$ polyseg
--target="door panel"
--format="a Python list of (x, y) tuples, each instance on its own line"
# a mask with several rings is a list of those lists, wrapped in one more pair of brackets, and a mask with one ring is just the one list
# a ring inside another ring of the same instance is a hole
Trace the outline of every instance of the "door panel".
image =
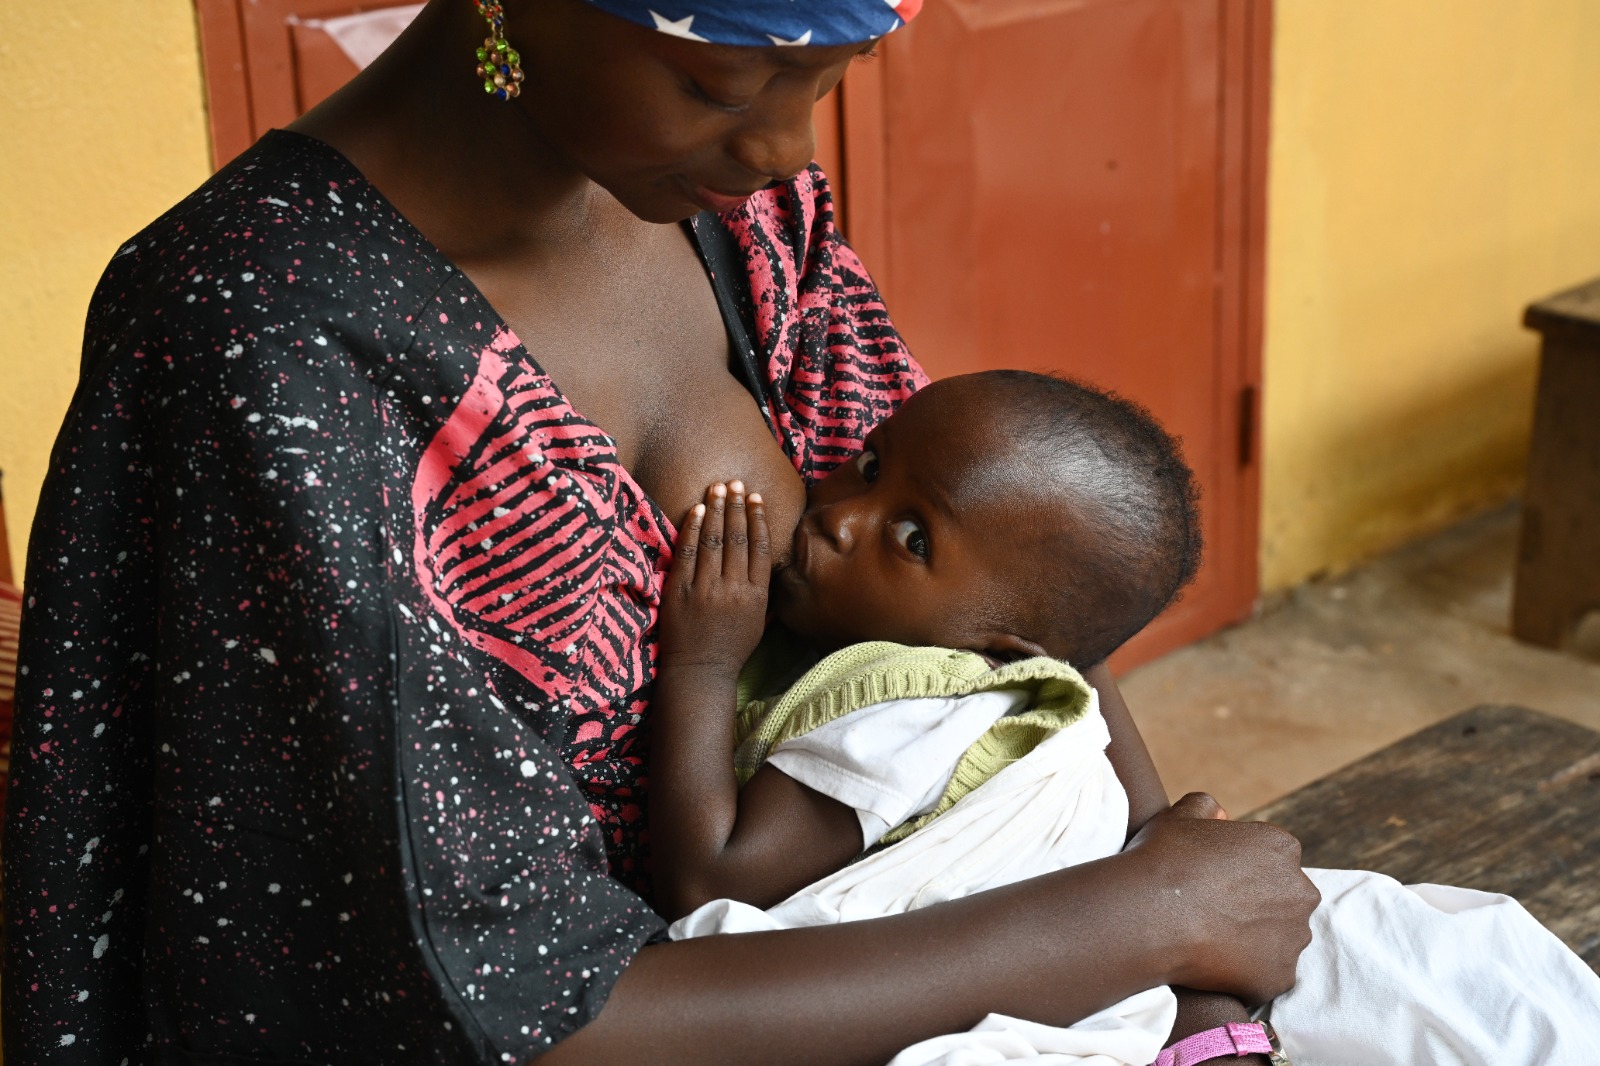
[[(1255, 456), (1241, 455), (1259, 363), (1240, 326), (1253, 267), (1259, 260), (1259, 233), (1240, 221), (1261, 206), (1248, 161), (1249, 49), (1265, 44), (1264, 6), (1233, 0), (987, 0), (927, 5), (917, 20), (885, 42), (873, 82), (852, 78), (846, 93), (875, 93), (875, 103), (844, 102), (851, 224), (912, 350), (935, 377), (993, 367), (1049, 370), (1082, 377), (1138, 400), (1183, 440), (1204, 492), (1207, 564), (1185, 598), (1117, 658), (1123, 668), (1241, 617), (1255, 600)], [(878, 135), (852, 136), (851, 114), (860, 110), (868, 128), (881, 110)]]
[(195, 0), (204, 67), (214, 164), (219, 168), (272, 128), (284, 126), (343, 84), (360, 69), (323, 28), (326, 20), (414, 5), (413, 0)]

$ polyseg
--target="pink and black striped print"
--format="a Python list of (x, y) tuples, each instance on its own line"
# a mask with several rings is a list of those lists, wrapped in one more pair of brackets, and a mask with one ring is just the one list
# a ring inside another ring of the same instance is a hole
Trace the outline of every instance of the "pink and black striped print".
[[(612, 439), (572, 408), (503, 323), (480, 355), (475, 380), (420, 461), (411, 493), (415, 522), (414, 566), (432, 604), (464, 640), (515, 670), (565, 724), (562, 751), (604, 831), (616, 876), (642, 884), (646, 771), (642, 732), (654, 670), (656, 615), (675, 530), (621, 466)], [(827, 180), (814, 168), (718, 221), (730, 230), (747, 270), (743, 278), (712, 278), (715, 285), (748, 286), (751, 336), (777, 441), (809, 484), (857, 452), (866, 433), (927, 380), (894, 331), (881, 298), (854, 253), (835, 229)]]

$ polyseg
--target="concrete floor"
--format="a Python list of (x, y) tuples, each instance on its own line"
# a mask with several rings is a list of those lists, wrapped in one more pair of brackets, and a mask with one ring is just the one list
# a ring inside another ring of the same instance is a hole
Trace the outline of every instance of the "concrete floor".
[(1236, 817), (1391, 742), (1478, 703), (1516, 703), (1600, 730), (1600, 616), (1590, 615), (1569, 650), (1558, 653), (1518, 643), (1509, 634), (1511, 582), (1518, 525), (1518, 513), (1510, 507), (1467, 522), (1338, 578), (1303, 586), (1270, 602), (1256, 618), (1129, 673), (1121, 685), (1172, 797), (1194, 790), (1210, 791)]

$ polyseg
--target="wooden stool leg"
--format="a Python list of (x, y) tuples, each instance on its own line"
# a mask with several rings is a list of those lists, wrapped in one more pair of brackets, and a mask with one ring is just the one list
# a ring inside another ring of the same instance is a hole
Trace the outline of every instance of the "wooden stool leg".
[(1512, 631), (1518, 639), (1549, 647), (1561, 647), (1587, 612), (1600, 608), (1600, 354), (1578, 339), (1548, 332), (1544, 341), (1514, 593)]

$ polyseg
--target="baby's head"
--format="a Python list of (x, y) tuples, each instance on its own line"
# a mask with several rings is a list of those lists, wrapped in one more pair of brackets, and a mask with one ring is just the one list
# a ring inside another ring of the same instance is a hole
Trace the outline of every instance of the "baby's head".
[(795, 537), (793, 562), (779, 574), (775, 599), (780, 619), (799, 635), (827, 649), (866, 639), (966, 648), (1006, 659), (1046, 653), (1086, 669), (1104, 659), (1170, 603), (1199, 567), (1201, 540), (1195, 483), (1174, 440), (1140, 406), (1076, 382), (1006, 369), (945, 379), (928, 386), (868, 435), (863, 452), (813, 487)]

